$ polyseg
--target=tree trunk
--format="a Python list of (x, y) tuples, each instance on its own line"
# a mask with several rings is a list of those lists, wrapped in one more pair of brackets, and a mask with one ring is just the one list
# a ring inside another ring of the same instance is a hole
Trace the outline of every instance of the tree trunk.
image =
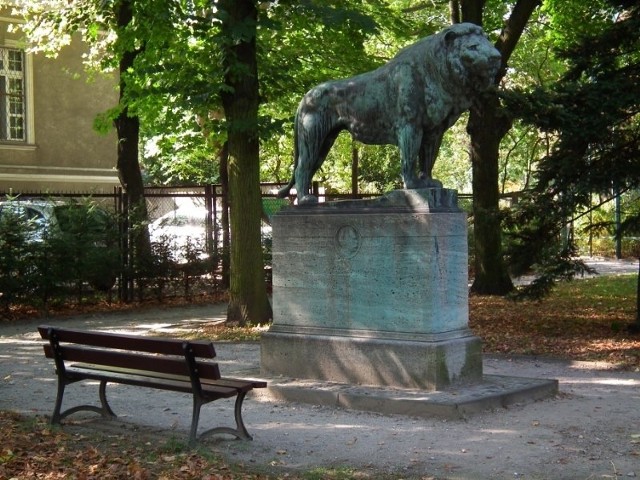
[(471, 289), (474, 293), (486, 295), (504, 295), (513, 290), (513, 284), (508, 273), (502, 254), (501, 221), (499, 206), (499, 148), (501, 140), (511, 127), (511, 122), (500, 113), (499, 101), (496, 94), (490, 94), (491, 98), (484, 100), (476, 107), (471, 109), (468, 128), (471, 139), (471, 148), (474, 238), (475, 244), (474, 279)]
[[(144, 201), (144, 186), (138, 158), (139, 126), (139, 118), (135, 116), (129, 116), (128, 107), (124, 107), (114, 122), (118, 136), (117, 159), (117, 169), (120, 180), (129, 198), (130, 204), (136, 208), (146, 219), (146, 205)], [(132, 67), (139, 50), (131, 51), (127, 50), (123, 53), (119, 63), (119, 101), (122, 106), (124, 99), (126, 86), (125, 77), (126, 72)], [(132, 0), (125, 0), (120, 3), (117, 12), (117, 24), (120, 31), (126, 28), (133, 20)]]
[(115, 121), (118, 138), (117, 163), (117, 169), (120, 180), (124, 189), (129, 197), (130, 205), (134, 206), (141, 214), (146, 216), (146, 205), (144, 201), (144, 187), (138, 157), (139, 120), (137, 116), (129, 117), (127, 107), (120, 114)]
[[(499, 147), (501, 141), (511, 127), (511, 123), (502, 109), (496, 93), (485, 94), (472, 108), (467, 129), (471, 138), (471, 150), (474, 224), (475, 268), (474, 281), (471, 288), (471, 292), (487, 295), (503, 295), (510, 292), (513, 288), (502, 253), (502, 234), (499, 207)], [(506, 72), (507, 63), (528, 21), (536, 7), (540, 4), (540, 0), (518, 0), (515, 5), (495, 45), (502, 55), (502, 65), (495, 81), (496, 87)], [(482, 25), (482, 16), (485, 0), (460, 0), (462, 21)]]
[(486, 1), (487, 0), (459, 0), (460, 15), (462, 22), (470, 22), (482, 26), (483, 11)]
[(272, 311), (266, 292), (260, 230), (261, 206), (261, 195), (259, 181), (258, 107), (259, 101), (256, 42), (257, 9), (254, 0), (221, 0), (217, 5), (223, 19), (222, 31), (228, 43), (224, 47), (225, 84), (230, 88), (221, 95), (228, 127), (227, 132), (229, 152), (228, 162), (231, 236), (231, 262), (230, 295), (226, 321), (245, 325), (254, 325), (268, 322), (272, 317)]
[[(147, 220), (148, 214), (144, 194), (144, 187), (139, 162), (139, 153), (138, 148), (140, 124), (138, 116), (129, 116), (128, 108), (125, 103), (126, 79), (126, 72), (134, 66), (134, 61), (140, 50), (134, 49), (122, 48), (123, 52), (119, 62), (119, 104), (123, 107), (118, 116), (114, 121), (118, 139), (117, 150), (117, 170), (120, 181), (128, 198), (128, 217), (127, 222), (129, 226), (133, 223)], [(147, 265), (151, 255), (151, 246), (147, 229), (129, 229), (127, 238), (122, 240), (129, 246), (124, 250), (128, 252), (126, 260), (128, 266), (125, 270), (131, 271), (142, 268)], [(118, 31), (123, 32), (133, 20), (132, 0), (124, 0), (118, 4), (116, 14)], [(122, 277), (122, 297), (127, 301), (132, 300), (132, 278)]]
[(461, 19), (461, 16), (459, 0), (450, 0), (449, 2), (449, 6), (451, 23), (454, 24), (460, 23)]

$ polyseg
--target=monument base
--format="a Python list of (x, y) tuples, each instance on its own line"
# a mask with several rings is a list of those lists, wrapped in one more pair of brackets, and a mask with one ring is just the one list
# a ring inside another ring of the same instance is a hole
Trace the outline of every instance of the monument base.
[(274, 401), (286, 401), (388, 414), (406, 415), (423, 418), (464, 419), (481, 412), (504, 408), (516, 404), (520, 405), (530, 403), (552, 397), (558, 393), (558, 381), (554, 379), (529, 378), (498, 375), (484, 375), (480, 382), (466, 385), (462, 384), (450, 389), (427, 392), (421, 389), (404, 389), (384, 387), (371, 387), (314, 380), (296, 379), (279, 376), (266, 378), (269, 384), (267, 388), (260, 391), (261, 397)]
[(459, 383), (471, 384), (482, 380), (481, 340), (466, 330), (434, 335), (412, 335), (412, 338), (366, 337), (352, 336), (358, 332), (351, 332), (350, 336), (326, 334), (329, 332), (305, 332), (281, 331), (277, 327), (263, 334), (261, 344), (261, 368), (263, 374), (275, 374), (289, 377), (315, 379), (348, 384), (419, 389), (427, 391), (441, 390)]
[(457, 206), (457, 191), (432, 187), (419, 190), (398, 190), (372, 200), (355, 200), (284, 209), (273, 216), (273, 325), (262, 337), (261, 362), (263, 374), (361, 385), (437, 391), (458, 383), (472, 384), (482, 380), (481, 341), (468, 329), (468, 290), (467, 215)]

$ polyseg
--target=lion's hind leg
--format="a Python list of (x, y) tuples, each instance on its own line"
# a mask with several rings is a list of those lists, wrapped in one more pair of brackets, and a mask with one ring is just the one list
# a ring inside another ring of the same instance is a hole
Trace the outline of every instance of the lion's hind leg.
[(295, 175), (299, 204), (309, 204), (318, 202), (317, 196), (311, 194), (311, 187), (313, 176), (320, 169), (341, 129), (337, 129), (331, 130), (328, 128), (331, 124), (330, 120), (319, 114), (309, 115), (304, 116), (303, 120), (299, 125), (300, 129), (298, 133), (298, 163)]
[(295, 182), (297, 193), (298, 204), (309, 203), (317, 203), (317, 198), (310, 194), (310, 190), (312, 174), (309, 165), (309, 161), (307, 156), (306, 158), (301, 151), (299, 158), (299, 162), (295, 174)]
[(419, 158), (420, 160), (420, 178), (425, 187), (436, 188), (442, 188), (442, 183), (438, 180), (433, 178), (432, 173), (433, 167), (440, 147), (445, 129), (440, 129), (430, 134), (424, 133), (423, 135)]

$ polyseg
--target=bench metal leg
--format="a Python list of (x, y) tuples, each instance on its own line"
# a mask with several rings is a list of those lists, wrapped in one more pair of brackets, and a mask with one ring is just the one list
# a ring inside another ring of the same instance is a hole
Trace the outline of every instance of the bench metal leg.
[[(242, 408), (243, 402), (248, 392), (240, 392), (236, 397), (234, 409), (234, 415), (236, 426), (236, 428), (224, 427), (215, 427), (204, 432), (199, 436), (201, 438), (207, 435), (216, 434), (229, 434), (241, 440), (254, 440), (248, 432), (244, 424), (242, 417)], [(197, 435), (197, 424), (201, 407), (204, 402), (203, 402), (194, 395), (194, 409), (190, 435), (189, 440), (189, 444), (193, 446), (195, 444)]]
[(60, 423), (61, 417), (60, 413), (64, 392), (66, 386), (66, 382), (60, 377), (58, 380), (56, 400), (55, 403), (54, 410), (51, 417), (51, 424), (55, 425)]
[(193, 406), (192, 419), (189, 438), (189, 445), (194, 446), (196, 442), (197, 432), (200, 412), (203, 402), (197, 395), (194, 395), (193, 400)]
[(107, 381), (103, 379), (100, 384), (99, 391), (99, 396), (101, 403), (102, 409), (101, 413), (103, 417), (108, 417), (115, 418), (116, 414), (113, 411), (108, 403), (106, 396), (106, 387)]
[(69, 382), (59, 378), (58, 385), (58, 389), (54, 411), (51, 418), (51, 425), (59, 424), (61, 420), (74, 413), (81, 411), (91, 411), (99, 414), (105, 418), (114, 418), (116, 416), (109, 405), (106, 396), (106, 380), (102, 380), (100, 383), (99, 392), (101, 407), (97, 407), (92, 405), (81, 405), (70, 408), (61, 413), (61, 409), (64, 392), (66, 385), (71, 383), (75, 383), (75, 381)]
[(239, 438), (249, 440), (253, 440), (252, 436), (248, 432), (244, 424), (242, 417), (242, 408), (243, 402), (246, 396), (247, 392), (241, 392), (236, 399), (234, 410), (234, 415), (236, 423), (236, 429), (240, 434)]

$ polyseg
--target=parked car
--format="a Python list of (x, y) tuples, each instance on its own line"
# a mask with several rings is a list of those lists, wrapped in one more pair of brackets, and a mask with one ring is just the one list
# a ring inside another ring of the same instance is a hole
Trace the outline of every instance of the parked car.
[[(180, 207), (165, 214), (150, 224), (149, 228), (150, 238), (152, 242), (169, 245), (169, 249), (176, 260), (182, 263), (187, 261), (185, 253), (188, 246), (201, 251), (199, 258), (204, 259), (208, 258), (206, 251), (206, 220), (208, 215), (207, 208), (189, 205)], [(271, 226), (263, 222), (261, 228), (262, 246), (271, 250)], [(217, 247), (222, 249), (222, 228), (218, 217), (216, 227), (218, 231), (218, 240)], [(213, 241), (214, 236), (212, 231), (211, 236)]]
[(149, 225), (150, 239), (152, 243), (163, 245), (167, 247), (174, 260), (180, 263), (187, 263), (190, 251), (200, 260), (206, 260), (209, 256), (206, 250), (206, 220), (208, 213), (205, 207), (183, 206), (169, 212), (158, 218)]
[(113, 215), (96, 205), (88, 203), (79, 203), (55, 201), (44, 199), (31, 199), (27, 200), (12, 200), (0, 201), (0, 221), (6, 220), (11, 216), (23, 225), (26, 244), (42, 244), (56, 238), (71, 249), (82, 250), (75, 253), (74, 260), (85, 258), (93, 262), (83, 273), (84, 279), (93, 287), (100, 290), (109, 290), (115, 285), (118, 259), (118, 227)]

